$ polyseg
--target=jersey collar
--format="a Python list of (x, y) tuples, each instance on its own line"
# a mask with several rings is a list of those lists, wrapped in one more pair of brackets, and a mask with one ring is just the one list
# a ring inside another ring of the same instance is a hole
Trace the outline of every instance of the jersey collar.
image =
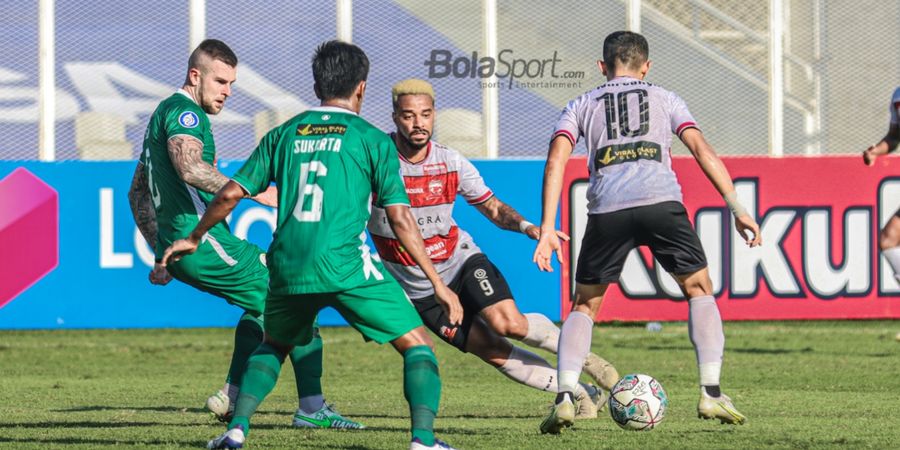
[(329, 106), (317, 106), (308, 109), (308, 111), (319, 111), (326, 112), (341, 113), (354, 115), (358, 115), (358, 114), (350, 110), (344, 108)]
[(179, 88), (176, 92), (176, 94), (180, 94), (184, 96), (189, 99), (196, 104), (196, 102), (189, 93), (182, 88)]

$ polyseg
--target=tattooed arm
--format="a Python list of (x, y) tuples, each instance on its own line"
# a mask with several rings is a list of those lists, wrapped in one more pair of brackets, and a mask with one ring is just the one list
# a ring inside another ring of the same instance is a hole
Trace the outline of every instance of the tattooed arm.
[(203, 143), (194, 137), (183, 135), (177, 135), (170, 138), (167, 143), (169, 157), (177, 173), (182, 180), (192, 186), (203, 191), (213, 194), (217, 193), (230, 179), (225, 176), (214, 167), (202, 160)]
[[(150, 190), (150, 186), (142, 163), (138, 162), (132, 181), (128, 196), (133, 218), (140, 232), (151, 248), (155, 248), (158, 228)], [(164, 266), (157, 262), (149, 273), (149, 279), (152, 284), (164, 285), (170, 282), (172, 278)]]
[[(177, 135), (170, 138), (167, 143), (170, 159), (177, 173), (182, 180), (198, 189), (215, 195), (230, 179), (222, 174), (218, 169), (202, 160), (203, 144), (196, 138), (184, 135)], [(255, 196), (250, 198), (266, 206), (277, 207), (277, 190), (273, 186)]]
[(132, 181), (128, 196), (132, 213), (135, 223), (146, 241), (151, 248), (155, 247), (157, 236), (157, 226), (155, 212), (152, 202), (149, 183), (148, 182), (143, 163), (138, 162)]
[(513, 231), (520, 231), (536, 240), (539, 236), (539, 228), (526, 221), (520, 213), (510, 206), (501, 201), (495, 196), (486, 201), (475, 206), (483, 215), (500, 228)]
[[(500, 228), (508, 230), (521, 232), (530, 238), (536, 240), (540, 239), (541, 230), (540, 227), (533, 224), (524, 219), (522, 215), (513, 208), (501, 201), (495, 195), (488, 200), (475, 206), (480, 212)], [(563, 240), (568, 241), (570, 237), (561, 231), (556, 230), (556, 235)]]

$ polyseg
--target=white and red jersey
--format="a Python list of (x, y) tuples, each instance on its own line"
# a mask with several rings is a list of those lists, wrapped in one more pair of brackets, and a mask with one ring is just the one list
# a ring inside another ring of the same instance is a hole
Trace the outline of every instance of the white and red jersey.
[[(461, 195), (471, 206), (482, 203), (493, 197), (493, 192), (486, 186), (475, 166), (459, 153), (434, 141), (429, 141), (426, 158), (419, 163), (411, 163), (399, 153), (401, 172), (410, 202), (411, 211), (418, 224), (425, 243), (426, 251), (444, 282), (449, 284), (469, 257), (481, 252), (469, 234), (458, 227), (452, 216), (456, 195)], [(389, 272), (399, 281), (410, 298), (422, 298), (433, 294), (433, 288), (424, 273), (416, 264), (397, 239), (389, 225), (384, 209), (373, 206), (368, 228), (376, 248)]]
[(568, 103), (556, 126), (553, 137), (564, 136), (574, 144), (583, 136), (589, 153), (588, 163), (589, 167), (588, 209), (590, 214), (606, 213), (628, 208), (670, 201), (682, 202), (681, 188), (671, 167), (671, 143), (673, 134), (680, 136), (686, 129), (698, 127), (682, 99), (674, 93), (644, 81), (629, 77), (617, 77)]

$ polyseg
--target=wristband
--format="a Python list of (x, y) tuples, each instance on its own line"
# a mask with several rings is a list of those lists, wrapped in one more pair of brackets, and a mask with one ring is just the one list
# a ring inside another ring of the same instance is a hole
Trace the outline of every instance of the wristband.
[(521, 233), (526, 234), (528, 227), (535, 225), (531, 223), (526, 220), (522, 220), (519, 224), (519, 229)]
[(732, 212), (733, 216), (736, 218), (749, 214), (742, 204), (737, 200), (736, 192), (733, 191), (729, 193), (724, 195), (723, 197), (728, 207)]

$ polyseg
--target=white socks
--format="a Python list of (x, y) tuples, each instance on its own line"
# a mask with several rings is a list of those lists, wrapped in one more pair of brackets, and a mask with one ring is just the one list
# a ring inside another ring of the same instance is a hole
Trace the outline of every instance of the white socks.
[(556, 372), (548, 362), (539, 356), (526, 350), (513, 346), (505, 364), (497, 369), (506, 376), (522, 384), (541, 390), (555, 392), (557, 391)]
[(724, 350), (724, 344), (725, 340), (721, 318), (714, 297), (710, 296), (693, 297), (689, 301), (689, 311), (688, 328), (690, 339), (695, 349), (699, 372), (701, 386), (718, 386), (720, 382), (720, 375)]
[(560, 333), (560, 329), (555, 324), (542, 314), (536, 313), (526, 313), (524, 315), (528, 322), (528, 331), (525, 337), (520, 341), (528, 345), (548, 351), (557, 354)]
[(881, 252), (883, 256), (887, 259), (894, 273), (895, 278), (900, 282), (900, 247), (893, 247), (888, 249)]
[(585, 359), (590, 350), (592, 335), (593, 319), (586, 314), (574, 310), (563, 324), (559, 339), (558, 364), (559, 390), (575, 392)]
[[(505, 364), (497, 369), (507, 377), (521, 384), (544, 391), (558, 393), (557, 371), (545, 360), (532, 352), (513, 346)], [(573, 391), (577, 397), (582, 397), (582, 391), (589, 394), (583, 385), (578, 384)]]

